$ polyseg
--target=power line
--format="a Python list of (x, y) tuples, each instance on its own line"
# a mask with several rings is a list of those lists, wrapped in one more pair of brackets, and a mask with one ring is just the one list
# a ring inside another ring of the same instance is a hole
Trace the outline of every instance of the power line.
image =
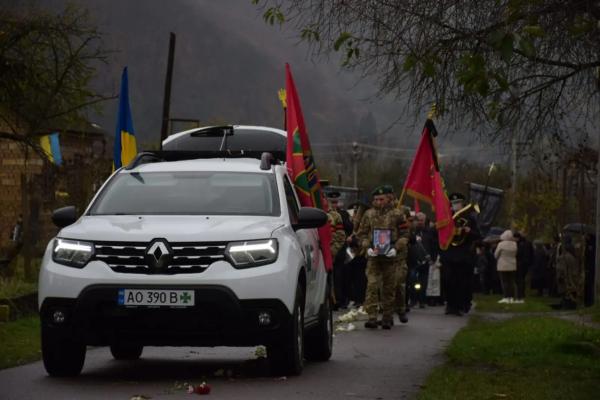
[[(356, 146), (362, 149), (393, 152), (407, 152), (413, 154), (416, 152), (417, 148), (390, 147), (391, 146), (380, 146), (356, 142)], [(454, 146), (446, 149), (441, 153), (466, 152), (475, 152), (479, 153), (484, 152), (497, 152), (498, 149), (487, 146)], [(340, 143), (313, 143), (311, 147), (318, 148), (336, 148), (353, 147), (353, 142), (342, 142)]]

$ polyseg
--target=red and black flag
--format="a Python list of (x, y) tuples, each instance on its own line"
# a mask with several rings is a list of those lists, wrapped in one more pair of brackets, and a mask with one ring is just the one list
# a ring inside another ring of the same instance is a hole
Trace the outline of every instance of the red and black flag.
[[(314, 161), (297, 91), (291, 73), (290, 66), (286, 62), (286, 121), (287, 139), (286, 158), (288, 173), (292, 179), (299, 197), (300, 202), (302, 206), (320, 208), (327, 212), (328, 208), (320, 183), (318, 172)], [(319, 229), (319, 235), (326, 269), (331, 270), (333, 264), (330, 250), (331, 234), (331, 227), (327, 224)]]
[(405, 182), (404, 189), (405, 193), (418, 200), (421, 200), (429, 203), (435, 211), (439, 242), (441, 248), (446, 249), (452, 241), (455, 232), (454, 221), (452, 218), (451, 206), (446, 193), (440, 171), (437, 152), (435, 146), (434, 137), (438, 135), (435, 126), (431, 119), (427, 119), (415, 157), (411, 165), (408, 176)]

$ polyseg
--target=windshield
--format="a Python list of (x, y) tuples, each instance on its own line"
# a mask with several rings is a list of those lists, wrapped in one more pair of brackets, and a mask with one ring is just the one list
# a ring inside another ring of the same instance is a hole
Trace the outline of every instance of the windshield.
[(280, 216), (280, 209), (274, 176), (270, 174), (227, 172), (153, 172), (151, 173), (122, 173), (113, 178), (94, 203), (90, 210), (90, 215), (136, 215), (140, 214), (161, 215), (244, 215)]

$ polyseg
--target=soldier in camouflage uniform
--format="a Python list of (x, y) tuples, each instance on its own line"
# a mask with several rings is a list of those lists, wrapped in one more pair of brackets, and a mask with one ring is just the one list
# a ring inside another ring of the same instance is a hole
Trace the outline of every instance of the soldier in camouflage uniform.
[(347, 246), (350, 251), (347, 256), (349, 260), (345, 267), (350, 276), (348, 277), (349, 285), (349, 299), (354, 302), (355, 307), (361, 307), (364, 303), (367, 284), (366, 269), (367, 265), (367, 261), (365, 252), (360, 245), (360, 242), (357, 237), (357, 233), (360, 227), (360, 222), (365, 212), (369, 209), (369, 205), (359, 200), (351, 206), (354, 210), (352, 217), (353, 232), (346, 238)]
[[(406, 301), (407, 297), (406, 290), (406, 283), (408, 272), (407, 258), (408, 254), (408, 245), (410, 234), (410, 227), (407, 218), (408, 209), (402, 206), (396, 207), (393, 208), (398, 222), (399, 236), (399, 240), (400, 245), (398, 249), (396, 258), (394, 259), (396, 279), (395, 305), (395, 311), (397, 312), (400, 322), (407, 323), (408, 319), (406, 313)], [(389, 196), (394, 203), (395, 197), (393, 193)]]
[[(373, 208), (366, 211), (361, 221), (357, 235), (360, 241), (362, 249), (366, 251), (368, 259), (367, 268), (367, 289), (365, 307), (369, 319), (364, 326), (371, 329), (377, 328), (378, 293), (381, 289), (381, 303), (383, 314), (381, 325), (383, 329), (391, 329), (393, 322), (394, 303), (396, 286), (396, 259), (399, 252), (405, 252), (406, 244), (400, 234), (399, 228), (404, 221), (394, 207), (389, 195), (393, 192), (391, 186), (385, 185), (379, 187), (373, 191)], [(386, 241), (381, 238), (388, 236)], [(387, 242), (387, 246), (380, 245)], [(375, 233), (379, 234), (375, 238)]]
[(329, 192), (327, 196), (329, 203), (329, 207), (328, 216), (331, 229), (331, 236), (330, 249), (334, 264), (333, 265), (333, 286), (335, 298), (334, 309), (345, 306), (339, 303), (344, 301), (345, 295), (342, 291), (343, 273), (343, 262), (340, 263), (340, 258), (338, 254), (345, 244), (346, 240), (346, 236), (343, 224), (343, 220), (341, 214), (332, 205), (332, 200), (340, 198), (340, 192)]
[(344, 245), (346, 237), (343, 225), (343, 221), (341, 215), (333, 207), (329, 207), (328, 215), (328, 219), (330, 224), (331, 230), (331, 239), (330, 248), (333, 259), (337, 254)]

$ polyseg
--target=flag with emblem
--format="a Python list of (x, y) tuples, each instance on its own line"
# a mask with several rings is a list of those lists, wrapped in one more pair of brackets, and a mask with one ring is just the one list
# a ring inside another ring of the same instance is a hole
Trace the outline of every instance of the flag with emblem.
[(438, 135), (435, 126), (432, 120), (428, 119), (425, 124), (420, 142), (414, 159), (409, 170), (409, 173), (404, 186), (403, 192), (415, 199), (424, 201), (430, 204), (435, 212), (439, 243), (442, 249), (447, 249), (453, 238), (455, 229), (451, 211), (451, 206), (446, 193), (440, 171), (437, 153), (435, 146), (434, 137)]
[(122, 73), (118, 115), (115, 134), (113, 165), (114, 169), (117, 169), (128, 164), (133, 160), (137, 153), (137, 147), (129, 99), (128, 88), (128, 78), (127, 67), (125, 67)]
[[(288, 173), (294, 183), (300, 202), (301, 206), (320, 208), (327, 212), (327, 204), (324, 200), (324, 194), (320, 184), (320, 180), (313, 156), (303, 117), (298, 94), (294, 83), (289, 65), (286, 62), (286, 121), (287, 139), (286, 158)], [(331, 234), (331, 227), (327, 224), (319, 229), (319, 234), (325, 266), (328, 271), (332, 268), (332, 255), (330, 250)]]

